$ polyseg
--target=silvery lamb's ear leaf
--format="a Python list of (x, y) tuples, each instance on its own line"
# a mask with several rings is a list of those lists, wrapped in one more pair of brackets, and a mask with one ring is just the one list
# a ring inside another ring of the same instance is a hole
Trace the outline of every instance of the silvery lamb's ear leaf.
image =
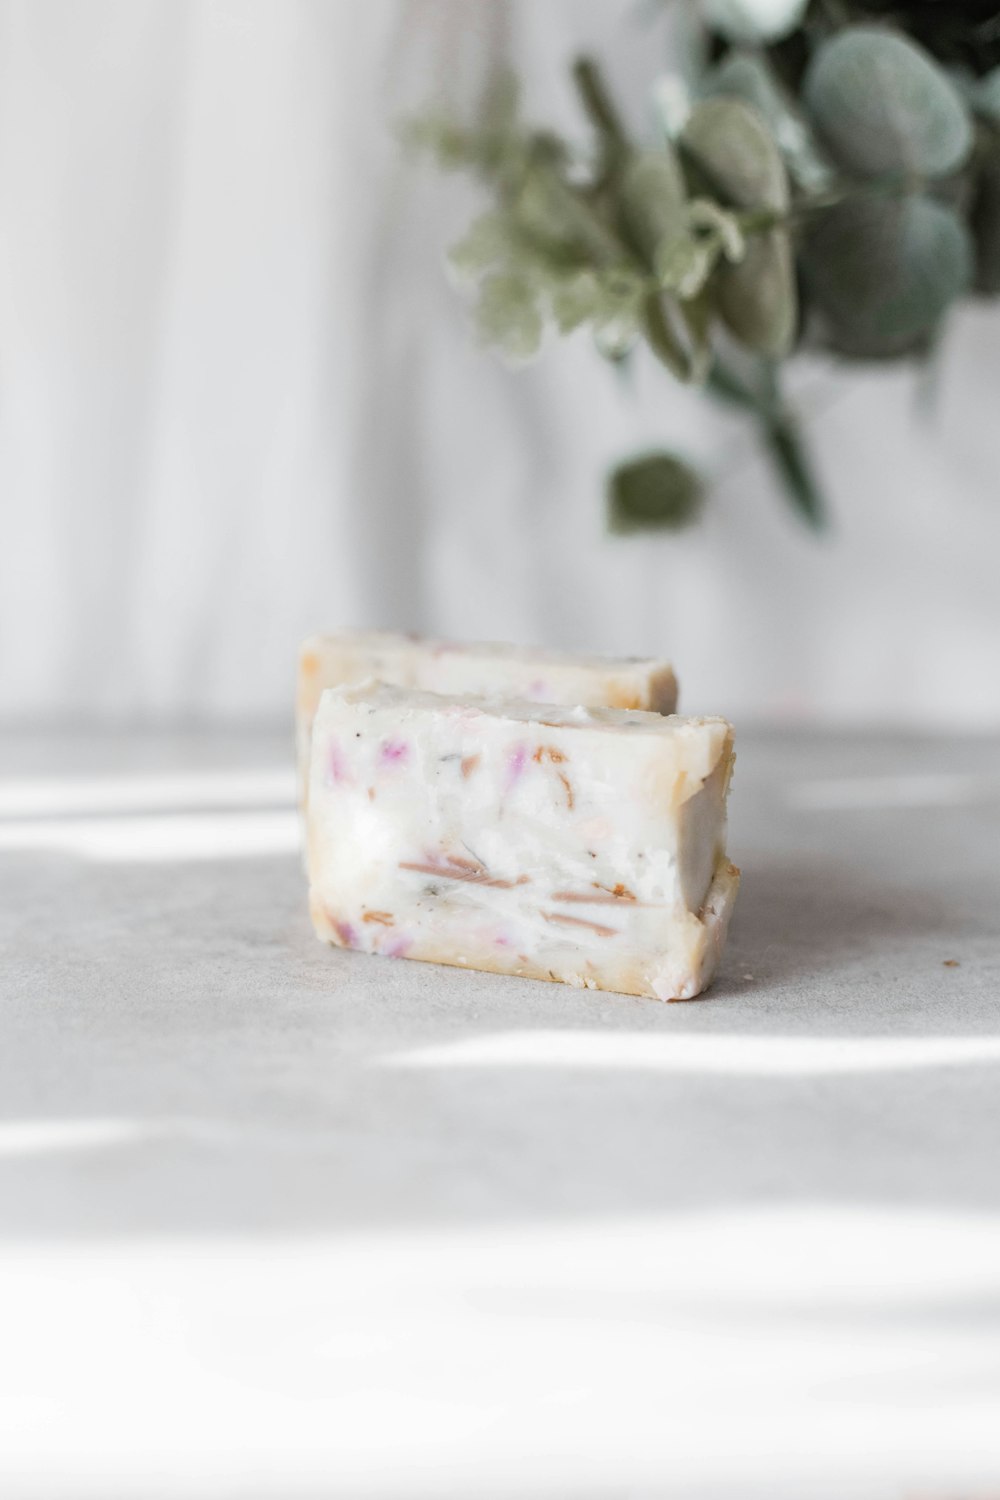
[(740, 43), (765, 42), (775, 41), (787, 35), (801, 22), (809, 0), (704, 0), (703, 11), (708, 25), (729, 40)]
[(541, 341), (543, 322), (536, 289), (528, 278), (513, 272), (494, 272), (484, 278), (481, 284), (475, 316), (478, 332), (481, 339), (512, 359), (525, 360), (537, 353)]
[(595, 272), (588, 268), (584, 268), (569, 276), (564, 278), (552, 289), (551, 296), (552, 313), (559, 333), (567, 334), (596, 316), (603, 306), (602, 290)]
[(510, 230), (505, 216), (496, 212), (487, 212), (473, 220), (462, 238), (448, 250), (448, 260), (459, 275), (471, 277), (477, 276), (495, 264), (507, 254), (510, 246)]
[(724, 201), (741, 208), (769, 208), (780, 212), (788, 206), (789, 191), (786, 171), (774, 139), (758, 112), (740, 100), (722, 97), (702, 100), (695, 105), (681, 133), (680, 140), (683, 150), (698, 172)]
[(804, 119), (793, 101), (778, 81), (762, 54), (744, 51), (731, 53), (703, 77), (700, 87), (701, 96), (738, 98), (755, 109), (766, 123), (786, 163), (790, 174), (803, 189), (814, 192), (828, 187), (833, 175), (829, 163), (825, 161)]
[(518, 227), (540, 246), (544, 246), (548, 257), (578, 264), (581, 256), (596, 263), (619, 257), (622, 249), (612, 231), (560, 177), (543, 164), (536, 164), (525, 173), (513, 205)]
[(629, 162), (622, 176), (620, 187), (621, 206), (630, 235), (650, 262), (663, 240), (675, 234), (684, 223), (685, 185), (676, 156), (668, 144), (659, 149), (636, 154)]
[(881, 27), (863, 26), (842, 30), (820, 47), (810, 63), (803, 84), (803, 98), (822, 139), (843, 169), (867, 178), (902, 172), (927, 177), (943, 176), (959, 167), (971, 148), (972, 134), (968, 110), (954, 82), (927, 52), (911, 40)]
[(609, 529), (619, 534), (645, 530), (678, 530), (692, 523), (698, 514), (705, 496), (702, 481), (694, 469), (675, 454), (663, 451), (645, 455), (621, 464), (609, 475), (607, 491), (608, 519)]
[(953, 300), (967, 289), (972, 275), (972, 249), (965, 225), (952, 209), (923, 195), (899, 199), (863, 199), (844, 202), (821, 215), (803, 238), (801, 258), (806, 289), (828, 324), (831, 343), (845, 353), (860, 356), (888, 356), (909, 351), (934, 328)]

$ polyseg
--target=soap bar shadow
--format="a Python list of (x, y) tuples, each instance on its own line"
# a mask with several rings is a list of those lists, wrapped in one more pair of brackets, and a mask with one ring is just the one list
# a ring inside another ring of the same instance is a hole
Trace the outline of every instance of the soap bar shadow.
[(962, 933), (969, 931), (970, 914), (956, 893), (953, 901), (922, 889), (874, 878), (865, 868), (840, 862), (804, 858), (781, 860), (768, 856), (762, 859), (745, 858), (742, 882), (719, 975), (709, 995), (715, 997), (746, 992), (748, 977), (773, 988), (856, 974), (860, 965), (868, 979), (897, 974), (911, 962), (918, 946), (939, 964), (961, 950)]

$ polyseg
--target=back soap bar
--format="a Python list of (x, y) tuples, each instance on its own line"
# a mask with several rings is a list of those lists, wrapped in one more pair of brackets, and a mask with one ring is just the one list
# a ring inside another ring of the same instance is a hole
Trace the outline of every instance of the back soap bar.
[(724, 855), (726, 798), (733, 760), (731, 725), (719, 718), (686, 719), (630, 710), (546, 707), (515, 700), (461, 699), (372, 683), (324, 692), (314, 726), (308, 828), (311, 913), (318, 936), (340, 946), (673, 1000), (692, 998), (711, 982), (738, 887), (739, 873)]
[(601, 657), (499, 644), (459, 644), (389, 632), (344, 632), (307, 638), (302, 645), (299, 658), (296, 722), (302, 800), (305, 805), (312, 722), (323, 690), (372, 678), (399, 686), (449, 694), (498, 694), (541, 702), (647, 709), (666, 714), (676, 709), (677, 684), (670, 664), (658, 659)]

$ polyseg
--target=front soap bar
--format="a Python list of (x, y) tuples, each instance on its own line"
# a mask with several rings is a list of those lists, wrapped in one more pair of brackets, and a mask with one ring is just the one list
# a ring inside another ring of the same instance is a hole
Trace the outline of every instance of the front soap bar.
[(733, 760), (732, 728), (724, 719), (663, 717), (649, 712), (540, 706), (514, 700), (458, 699), (371, 683), (324, 693), (314, 725), (308, 824), (310, 904), (317, 935), (340, 946), (667, 999), (691, 999), (709, 983), (718, 959), (740, 876), (725, 856), (726, 798)]
[(308, 638), (300, 649), (296, 725), (302, 801), (305, 805), (312, 723), (323, 690), (370, 679), (445, 694), (495, 694), (538, 702), (645, 709), (664, 714), (675, 712), (678, 688), (671, 665), (663, 660), (590, 656), (497, 644), (462, 645), (388, 632), (345, 632)]

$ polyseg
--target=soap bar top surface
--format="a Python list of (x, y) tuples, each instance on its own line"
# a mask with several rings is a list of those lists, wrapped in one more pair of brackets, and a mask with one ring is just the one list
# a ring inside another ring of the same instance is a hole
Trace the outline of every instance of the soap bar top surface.
[(312, 912), (319, 934), (345, 946), (673, 998), (698, 992), (711, 974), (737, 879), (724, 855), (725, 801), (732, 761), (732, 729), (723, 718), (685, 719), (641, 711), (531, 704), (522, 700), (454, 699), (372, 683), (324, 693), (314, 727), (309, 810), (309, 859)]
[(665, 714), (675, 712), (678, 686), (670, 662), (647, 658), (614, 658), (491, 643), (463, 645), (396, 633), (361, 631), (312, 636), (300, 646), (296, 715), (300, 778), (304, 803), (311, 727), (321, 694), (327, 688), (357, 683), (372, 678), (394, 685), (446, 694), (498, 694), (543, 703), (646, 709)]
[(645, 709), (668, 714), (676, 707), (677, 685), (671, 664), (663, 659), (592, 655), (498, 643), (457, 643), (391, 632), (345, 632), (309, 637), (300, 650), (301, 708), (312, 714), (324, 689), (372, 678), (397, 685), (441, 693), (501, 694), (542, 703), (561, 703)]

